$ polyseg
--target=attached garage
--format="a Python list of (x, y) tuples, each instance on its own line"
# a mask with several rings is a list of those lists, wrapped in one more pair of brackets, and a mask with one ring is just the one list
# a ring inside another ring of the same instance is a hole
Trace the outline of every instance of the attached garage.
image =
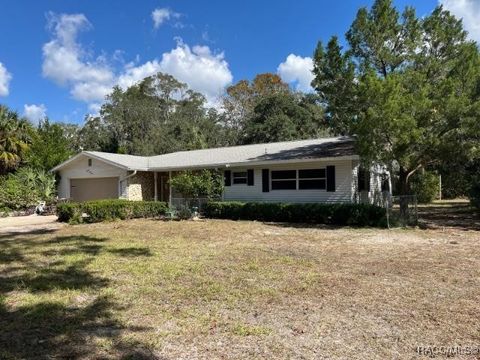
[(106, 177), (104, 178), (73, 179), (70, 179), (70, 198), (75, 201), (84, 201), (102, 199), (115, 199), (119, 197), (118, 190), (118, 185), (119, 177)]

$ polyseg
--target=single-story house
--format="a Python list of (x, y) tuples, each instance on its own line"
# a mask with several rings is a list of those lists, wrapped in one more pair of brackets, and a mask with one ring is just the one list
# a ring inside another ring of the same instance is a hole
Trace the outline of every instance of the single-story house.
[(316, 139), (258, 144), (175, 152), (156, 156), (140, 156), (88, 151), (83, 151), (52, 169), (60, 175), (58, 191), (59, 197), (80, 201), (110, 198), (122, 198), (132, 200), (151, 200), (171, 202), (179, 195), (169, 185), (169, 179), (179, 172), (185, 170), (218, 169), (223, 171), (225, 184), (223, 196), (223, 200), (286, 202), (306, 203), (311, 202), (340, 203), (362, 202), (379, 203), (383, 193), (391, 188), (389, 173), (384, 167), (377, 165), (365, 170), (360, 167), (360, 158), (355, 152), (354, 139), (346, 137)]

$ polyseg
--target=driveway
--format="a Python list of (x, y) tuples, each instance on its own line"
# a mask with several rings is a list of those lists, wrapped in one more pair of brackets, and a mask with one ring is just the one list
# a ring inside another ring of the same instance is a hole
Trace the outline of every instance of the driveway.
[(0, 233), (19, 233), (35, 231), (42, 230), (52, 230), (57, 229), (63, 226), (63, 224), (57, 222), (57, 216), (55, 215), (44, 216), (34, 215), (25, 216), (11, 217), (0, 218)]

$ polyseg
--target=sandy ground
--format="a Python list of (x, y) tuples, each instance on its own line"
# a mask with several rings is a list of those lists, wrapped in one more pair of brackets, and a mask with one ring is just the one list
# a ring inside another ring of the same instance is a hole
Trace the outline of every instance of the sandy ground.
[(11, 217), (0, 218), (0, 233), (6, 233), (13, 232), (18, 233), (34, 231), (39, 230), (45, 230), (56, 229), (61, 227), (65, 224), (57, 223), (57, 215), (42, 216), (34, 215), (25, 216)]

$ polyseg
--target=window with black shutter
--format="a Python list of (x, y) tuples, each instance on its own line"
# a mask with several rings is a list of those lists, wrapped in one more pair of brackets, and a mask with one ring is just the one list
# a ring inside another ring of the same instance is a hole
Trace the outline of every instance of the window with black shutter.
[(247, 185), (250, 186), (254, 186), (254, 171), (253, 169), (249, 169), (248, 171), (247, 169)]
[(334, 192), (336, 191), (335, 166), (327, 166), (326, 169), (327, 184), (326, 188), (327, 192)]
[(233, 172), (233, 184), (247, 184), (247, 171), (240, 171), (238, 172)]
[(269, 169), (262, 169), (262, 191), (265, 192), (269, 192), (270, 187), (269, 182)]
[(224, 186), (231, 186), (231, 171), (229, 170), (225, 170), (224, 173)]

